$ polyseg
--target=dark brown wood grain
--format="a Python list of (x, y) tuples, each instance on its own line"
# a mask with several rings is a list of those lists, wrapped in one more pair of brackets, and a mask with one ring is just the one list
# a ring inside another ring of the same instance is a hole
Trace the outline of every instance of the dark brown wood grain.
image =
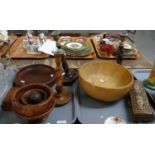
[(19, 70), (16, 75), (14, 80), (14, 84), (17, 86), (22, 86), (26, 84), (35, 83), (43, 83), (49, 85), (53, 85), (55, 81), (55, 69), (47, 65), (43, 64), (35, 64), (33, 65), (29, 65)]
[[(53, 109), (55, 105), (54, 98), (54, 94), (53, 90), (49, 86), (42, 84), (29, 84), (24, 86), (23, 86), (17, 89), (14, 94), (13, 94), (11, 98), (12, 104), (12, 108), (15, 113), (20, 117), (28, 121), (32, 121), (35, 122), (40, 121), (47, 117), (49, 114)], [(21, 99), (24, 94), (33, 89), (38, 89), (43, 90), (46, 94), (47, 95), (46, 100), (37, 104), (23, 104)]]
[(8, 92), (3, 101), (2, 102), (2, 109), (6, 111), (8, 111), (12, 110), (12, 106), (11, 99), (12, 96), (18, 88), (19, 87), (12, 87)]

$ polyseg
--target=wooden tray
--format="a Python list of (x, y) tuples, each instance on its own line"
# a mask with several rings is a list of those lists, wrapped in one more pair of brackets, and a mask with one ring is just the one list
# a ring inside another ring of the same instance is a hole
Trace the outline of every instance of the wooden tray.
[[(116, 56), (109, 56), (109, 57), (102, 55), (99, 45), (99, 42), (96, 41), (95, 37), (92, 37), (91, 39), (93, 44), (98, 57), (102, 59), (116, 59)], [(139, 57), (139, 51), (135, 51), (137, 52), (135, 56), (129, 57), (125, 56), (124, 59), (132, 59), (130, 60), (134, 59), (138, 59)]]
[(47, 65), (41, 64), (33, 64), (35, 65), (30, 65), (25, 67), (18, 71), (16, 75), (14, 80), (14, 84), (17, 86), (21, 86), (26, 84), (35, 83), (42, 83), (50, 85), (53, 85), (55, 80), (55, 70), (51, 67)]
[[(9, 47), (5, 42), (2, 46), (1, 48), (0, 46), (0, 57), (4, 56), (7, 52), (9, 48)], [(15, 42), (17, 38), (16, 36), (9, 36), (10, 42), (10, 46), (12, 46)]]
[(16, 41), (12, 47), (11, 46), (10, 55), (11, 58), (20, 59), (42, 59), (47, 58), (50, 56), (46, 54), (27, 54), (25, 50), (22, 46), (22, 42), (24, 38), (25, 40), (25, 37), (21, 36), (23, 37), (18, 37)]
[(73, 55), (73, 57), (68, 55), (66, 57), (67, 59), (72, 60), (84, 60), (95, 59), (96, 57), (96, 53), (94, 48), (92, 44), (90, 39), (86, 37), (82, 36), (76, 37), (72, 37), (71, 35), (71, 40), (73, 41), (78, 39), (82, 39), (86, 41), (92, 48), (92, 50), (93, 52), (88, 55), (84, 56), (78, 56), (74, 57)]

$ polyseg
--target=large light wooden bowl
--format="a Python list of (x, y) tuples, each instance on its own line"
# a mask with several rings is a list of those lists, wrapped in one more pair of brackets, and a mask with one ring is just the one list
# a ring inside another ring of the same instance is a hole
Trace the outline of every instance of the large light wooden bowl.
[(106, 101), (114, 101), (119, 99), (125, 96), (129, 91), (133, 84), (134, 79), (132, 74), (131, 74), (129, 70), (120, 65), (113, 63), (105, 61), (95, 61), (91, 62), (90, 62), (83, 65), (79, 68), (79, 75), (80, 83), (83, 89), (92, 97), (99, 100)]

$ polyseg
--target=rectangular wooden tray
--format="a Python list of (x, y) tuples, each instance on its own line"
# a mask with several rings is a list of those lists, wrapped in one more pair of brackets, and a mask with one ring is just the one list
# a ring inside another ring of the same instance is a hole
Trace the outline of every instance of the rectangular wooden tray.
[[(111, 57), (106, 57), (102, 55), (100, 49), (99, 44), (96, 40), (94, 36), (92, 37), (91, 38), (93, 44), (98, 57), (102, 59), (116, 59), (116, 57), (115, 56)], [(139, 57), (139, 51), (137, 51), (137, 55), (135, 56), (130, 57), (124, 56), (124, 59), (130, 59), (128, 60), (132, 59), (130, 60), (134, 59), (138, 59)]]
[(92, 48), (92, 51), (94, 51), (90, 54), (86, 56), (80, 57), (77, 56), (77, 57), (68, 56), (67, 54), (66, 58), (69, 60), (84, 60), (95, 59), (96, 57), (96, 53), (94, 48), (91, 42), (90, 38), (82, 36), (78, 36), (74, 37), (76, 36), (71, 36), (71, 40), (76, 40), (81, 38), (85, 40)]
[[(0, 46), (0, 58), (2, 56), (3, 57), (7, 52), (9, 48), (9, 46), (8, 45), (4, 43), (2, 46), (1, 48)], [(16, 36), (9, 36), (10, 42), (10, 47), (14, 44), (17, 38)]]
[(25, 50), (22, 45), (22, 42), (25, 37), (23, 35), (22, 37), (18, 37), (16, 41), (12, 47), (11, 46), (10, 53), (10, 57), (13, 59), (42, 59), (47, 58), (50, 56), (46, 54), (27, 54)]

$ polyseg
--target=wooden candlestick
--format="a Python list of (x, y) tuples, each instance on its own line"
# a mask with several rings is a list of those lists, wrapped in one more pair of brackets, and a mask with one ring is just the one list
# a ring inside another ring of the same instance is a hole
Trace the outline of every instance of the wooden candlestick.
[(64, 86), (65, 85), (72, 84), (78, 77), (79, 76), (78, 71), (77, 69), (73, 69), (69, 68), (69, 66), (66, 59), (65, 55), (63, 53), (62, 60), (62, 65), (65, 73), (63, 81)]
[(122, 41), (119, 46), (119, 48), (117, 52), (117, 63), (121, 65), (123, 60), (123, 50), (124, 46)]
[[(64, 70), (65, 74), (63, 80), (63, 84), (65, 85), (72, 84), (78, 77), (78, 70), (74, 69), (70, 69), (66, 59), (66, 57), (64, 53), (62, 53), (62, 66)], [(56, 45), (58, 49), (61, 49), (61, 44), (58, 42), (60, 37), (60, 31), (53, 31), (51, 34), (53, 38), (56, 42)]]
[(61, 67), (62, 63), (62, 58), (63, 52), (62, 54), (61, 50), (58, 49), (54, 56), (55, 56), (56, 70), (55, 68), (56, 72), (56, 85), (55, 100), (56, 106), (60, 106), (65, 104), (69, 102), (71, 98), (72, 94), (63, 87), (63, 79)]

